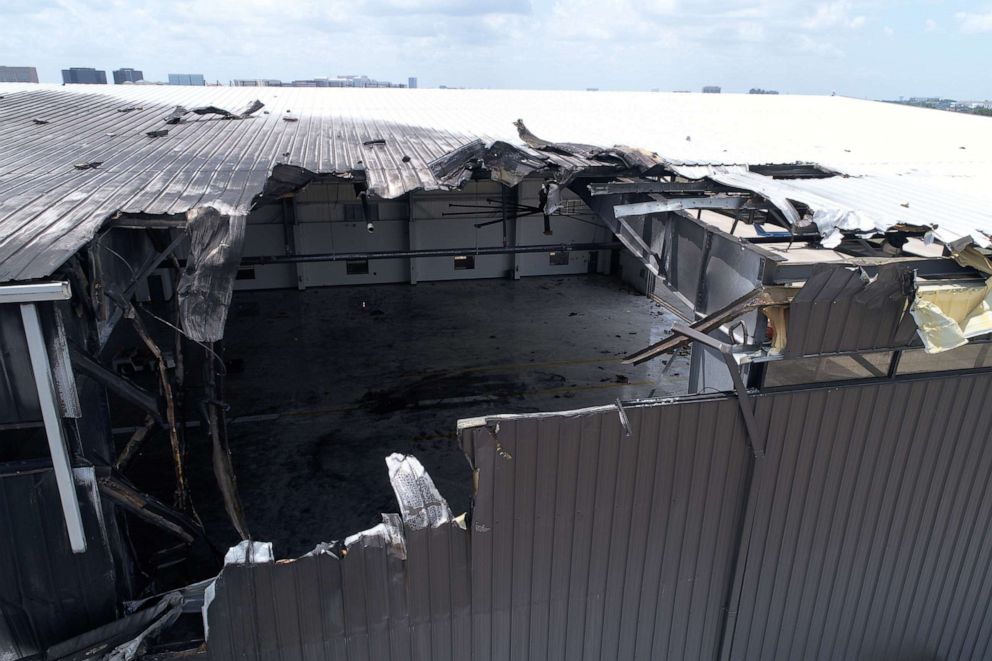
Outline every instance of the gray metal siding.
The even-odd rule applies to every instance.
[[[733,400],[628,410],[633,435],[627,438],[615,410],[602,414],[500,421],[496,436],[487,428],[472,431],[466,444],[481,477],[473,512],[473,560],[474,659],[709,658],[713,657],[729,578],[728,569],[745,452]]]
[[[987,659],[992,631],[992,493],[992,372],[813,388],[753,395],[758,432],[767,443],[765,456],[755,459],[748,450],[738,400],[726,396],[628,406],[629,437],[614,406],[559,414],[491,417],[462,429],[462,442],[476,470],[478,488],[467,532],[455,525],[406,533],[407,558],[402,561],[374,542],[355,544],[344,558],[326,553],[285,563],[225,568],[209,611],[208,649],[214,659],[472,659],[491,661],[530,659]]]
[[[992,545],[992,445],[990,441],[990,375],[984,374],[778,394],[761,398],[756,415],[768,429],[768,455],[758,468],[761,495],[752,506],[756,513],[755,530],[747,556],[744,591],[732,659],[794,659],[907,658],[986,659],[992,620],[984,607],[992,600]]]

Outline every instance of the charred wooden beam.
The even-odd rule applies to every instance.
[[[100,492],[108,497],[127,511],[155,526],[172,534],[188,543],[192,543],[196,537],[202,535],[202,531],[193,521],[149,495],[141,493],[119,476],[112,475],[97,479]]]

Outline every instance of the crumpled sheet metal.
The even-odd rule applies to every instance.
[[[366,548],[370,546],[385,547],[392,556],[401,559],[406,559],[406,545],[403,532],[403,522],[399,514],[390,514],[382,513],[382,523],[368,529],[354,534],[346,538],[344,544],[345,548],[349,549],[357,543]]]
[[[243,248],[246,219],[244,215],[225,214],[213,207],[192,209],[187,215],[187,230],[190,235],[190,252],[178,286],[180,316],[183,329],[191,339],[202,342],[214,342],[222,339],[230,302]]]
[[[404,515],[384,514],[381,524],[346,538],[343,550],[337,544],[319,544],[312,552],[292,560],[228,563],[205,591],[203,613],[209,657],[215,661],[281,658],[387,659],[436,658],[471,659],[472,615],[469,532],[461,521],[451,519],[449,508],[418,460],[399,454],[386,459]],[[228,553],[240,559],[248,555],[249,543],[243,542]],[[271,548],[255,550],[266,557]]]
[[[929,229],[932,237],[947,245],[973,243],[982,247],[992,247],[989,230],[992,225],[992,212],[979,199],[957,192],[951,192],[922,178],[907,178],[865,175],[860,177],[837,176],[820,179],[804,179],[782,180],[750,172],[746,166],[667,165],[682,177],[695,180],[706,178],[728,186],[752,191],[768,200],[795,228],[814,224],[823,238],[821,243],[824,247],[833,248],[840,244],[844,233],[867,236],[901,226]],[[801,203],[809,208],[812,216],[801,217],[794,202]]]
[[[229,549],[225,554],[224,565],[247,565],[263,563],[269,563],[274,561],[274,556],[271,542],[263,542],[248,540],[244,540]]]
[[[415,530],[438,527],[453,520],[453,515],[446,501],[437,489],[432,479],[419,461],[412,456],[395,453],[386,458],[390,481],[400,507],[403,523],[408,527]]]
[[[141,655],[146,640],[173,624],[182,612],[183,598],[180,592],[173,592],[162,596],[157,603],[127,615],[119,619],[52,646],[45,650],[40,657],[52,661],[58,659],[67,660],[132,661]]]

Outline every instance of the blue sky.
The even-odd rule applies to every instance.
[[[780,0],[177,0],[4,0],[0,5],[0,65],[35,65],[43,82],[60,82],[60,68],[72,66],[143,69],[146,79],[163,80],[169,72],[203,72],[208,80],[226,82],[233,78],[304,78],[354,73],[400,82],[417,75],[422,86],[570,89],[695,90],[706,84],[722,85],[727,92],[763,87],[791,93],[838,94],[873,98],[930,95],[972,100],[992,98],[992,1],[914,0],[836,0],[828,2]]]

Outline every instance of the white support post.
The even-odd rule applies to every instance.
[[[411,252],[417,249],[417,241],[415,223],[415,210],[413,192],[407,193],[408,199],[408,248]],[[409,283],[415,285],[418,281],[417,257],[408,257],[409,271]]]
[[[64,517],[71,548],[74,553],[86,552],[86,542],[70,459],[67,447],[45,342],[35,302],[20,304],[23,323],[33,372]]]

